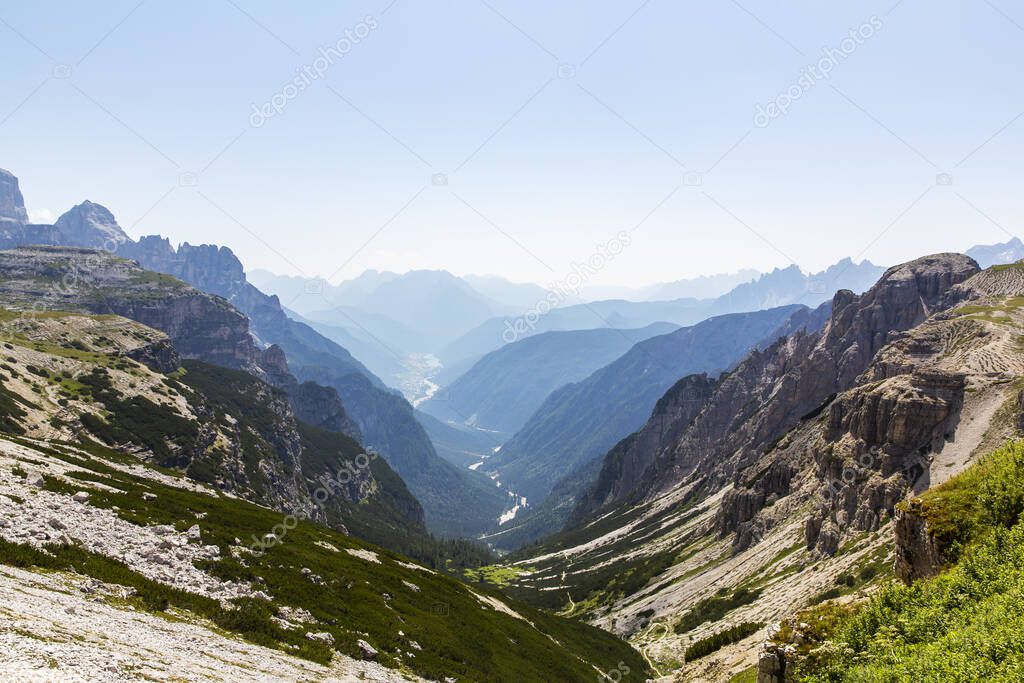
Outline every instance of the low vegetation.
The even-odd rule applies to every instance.
[[[318,661],[328,658],[332,650],[305,637],[306,630],[331,633],[336,651],[359,658],[358,639],[365,639],[378,650],[380,663],[433,680],[502,681],[592,680],[595,666],[609,672],[624,663],[641,677],[649,671],[641,656],[621,640],[601,630],[530,608],[481,585],[470,588],[445,574],[411,566],[405,557],[309,522],[299,521],[275,544],[253,553],[249,548],[250,539],[263,537],[282,522],[283,514],[230,497],[196,493],[121,471],[114,466],[130,456],[93,444],[87,456],[57,443],[47,446],[9,436],[21,444],[84,469],[73,485],[48,477],[45,488],[57,492],[90,489],[89,504],[114,509],[121,518],[138,525],[172,524],[180,531],[198,522],[204,543],[218,546],[221,559],[199,563],[205,571],[220,578],[244,581],[267,594],[271,600],[240,599],[227,606],[148,581],[120,563],[73,546],[52,546],[39,550],[13,544],[0,545],[0,562],[45,570],[66,569],[136,589],[139,606],[157,612],[173,606],[207,618],[221,628],[255,642]],[[306,610],[317,621],[297,631],[284,630],[270,618],[283,606]],[[523,618],[501,612],[491,600],[499,600]],[[92,482],[103,483],[105,488],[89,487]]]
[[[743,622],[695,642],[686,648],[684,656],[687,662],[692,661],[712,653],[726,646],[744,639],[756,633],[765,627],[764,622]]]
[[[724,618],[726,614],[735,609],[754,602],[760,596],[761,591],[740,587],[731,593],[727,593],[707,598],[695,604],[693,608],[684,614],[676,624],[674,630],[676,634],[684,634],[707,622],[715,622]]]
[[[939,537],[954,544],[954,566],[938,577],[906,585],[892,580],[852,615],[843,615],[814,639],[823,644],[809,651],[800,665],[800,680],[816,683],[867,681],[901,683],[915,681],[1024,681],[1024,561],[1024,445],[1012,442],[955,478],[910,504],[924,514]]]

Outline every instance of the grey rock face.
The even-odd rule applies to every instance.
[[[112,213],[101,205],[86,200],[60,216],[54,225],[56,232],[56,244],[68,246],[78,246],[86,248],[101,249],[111,252],[115,251],[119,245],[129,241],[128,237],[117,223]]]
[[[844,289],[835,295],[828,324],[819,332],[798,332],[761,351],[754,351],[720,383],[697,417],[679,416],[692,422],[683,430],[659,429],[667,435],[648,447],[650,464],[632,495],[648,495],[669,489],[690,477],[700,477],[709,491],[732,480],[737,489],[725,498],[717,522],[720,534],[738,531],[768,502],[786,493],[789,478],[801,468],[768,467],[763,458],[790,429],[821,414],[839,393],[854,387],[881,348],[898,333],[913,328],[937,311],[944,310],[947,292],[979,271],[973,259],[960,254],[937,254],[888,269],[876,285],[860,296]],[[942,436],[948,415],[956,411],[959,387],[942,379],[917,377],[914,390],[926,389],[949,400],[933,415],[923,415],[924,407],[907,395],[898,415],[882,424],[870,401],[849,404],[840,412],[826,414],[837,423],[848,422],[867,432],[880,430],[904,444]],[[880,500],[889,496],[882,486],[875,493]],[[866,517],[861,521],[869,526],[874,522]]]
[[[28,223],[28,218],[23,197],[20,190],[18,180],[15,176],[6,170],[0,169],[0,227],[22,226]]]
[[[204,291],[218,295],[230,300],[246,283],[244,269],[240,261],[229,248],[212,245],[192,245],[185,243],[175,249],[167,239],[156,236],[144,236],[137,242],[127,242],[118,250],[119,254],[135,260],[148,269],[172,275]]]
[[[940,546],[936,538],[931,534],[926,521],[915,507],[912,500],[907,510],[897,509],[894,519],[895,553],[894,574],[900,579],[908,584],[915,580],[937,575],[944,566],[944,550]]]
[[[225,300],[202,292],[174,278],[147,272],[131,261],[104,252],[68,247],[23,247],[0,252],[0,290],[7,304],[25,308],[38,307],[59,310],[117,314],[135,320],[167,334],[179,354],[186,358],[194,358],[226,367],[257,372],[257,350],[250,334],[248,320]],[[152,349],[152,357],[138,360],[167,369],[176,362],[170,350]]]
[[[376,659],[379,652],[364,640],[360,639],[357,644],[363,659],[368,661],[372,661]]]

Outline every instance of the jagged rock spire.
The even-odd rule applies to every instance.
[[[28,222],[28,218],[24,203],[24,199],[20,190],[17,177],[5,170],[0,169],[0,224],[8,224],[23,225]]]

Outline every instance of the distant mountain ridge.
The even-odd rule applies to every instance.
[[[0,168],[0,228],[7,230],[13,227],[25,225],[28,221],[27,212],[17,177],[8,171]]]
[[[551,394],[487,467],[532,500],[540,502],[557,480],[579,466],[604,454],[618,441],[641,426],[648,417],[658,398],[681,377],[694,372],[718,373],[727,369],[758,344],[774,340],[793,324],[814,324],[805,306],[795,305],[748,313],[724,315],[640,342],[618,359],[579,382],[564,386]]]
[[[547,332],[505,346],[487,355],[453,383],[441,389],[432,398],[420,405],[420,409],[444,421],[460,423],[470,427],[510,434],[520,429],[551,392],[566,384],[578,381],[624,354],[637,342],[673,331],[677,327],[669,323],[656,323],[636,330],[601,329]]]
[[[110,210],[87,200],[68,211],[52,225],[13,224],[0,234],[0,249],[35,243],[73,246],[110,251],[135,260],[151,271],[166,273],[224,299],[225,316],[235,315],[233,343],[211,336],[210,349],[222,349],[218,358],[194,354],[185,346],[183,353],[219,364],[248,370],[247,363],[261,352],[253,338],[266,345],[277,344],[284,352],[291,372],[300,384],[311,380],[335,388],[368,448],[376,449],[403,478],[424,507],[431,530],[448,535],[473,535],[485,529],[505,509],[507,495],[481,474],[458,469],[438,456],[427,434],[415,418],[412,407],[342,347],[286,315],[277,297],[266,295],[248,283],[243,266],[228,248],[209,245],[173,247],[168,239],[150,235],[134,242],[117,224]],[[176,324],[188,327],[192,318],[184,312]],[[119,311],[130,316],[143,316],[145,310]],[[7,197],[15,196],[7,184]]]
[[[447,345],[438,354],[446,365],[465,363],[481,357],[507,343],[533,335],[554,330],[587,329],[597,327],[638,328],[657,322],[668,322],[685,327],[717,315],[753,311],[793,304],[801,304],[813,308],[826,301],[840,288],[861,292],[871,286],[884,269],[865,260],[858,264],[847,257],[820,272],[807,274],[795,265],[773,271],[737,285],[723,295],[710,299],[683,298],[663,301],[629,301],[621,299],[598,301],[555,308],[528,324],[516,317],[501,317],[492,319]]]
[[[986,268],[995,265],[1009,264],[1024,259],[1024,243],[1016,236],[1006,242],[989,245],[977,245],[967,250],[966,254],[975,259],[982,268]]]
[[[710,275],[706,275],[649,286],[640,290],[640,296],[645,300],[660,301],[684,298],[710,299],[721,296],[742,284],[756,279],[762,274],[758,271],[753,269],[742,269],[734,273],[726,273]]]

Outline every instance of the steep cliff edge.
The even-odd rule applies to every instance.
[[[165,332],[181,356],[260,374],[258,350],[249,332],[248,320],[224,299],[200,291],[172,277],[144,270],[132,261],[103,252],[69,247],[21,247],[0,252],[0,292],[7,306],[26,310],[29,317],[37,310],[83,311],[121,315]]]
[[[23,197],[19,187],[18,179],[8,171],[0,169],[0,230],[15,230],[29,221]]]

